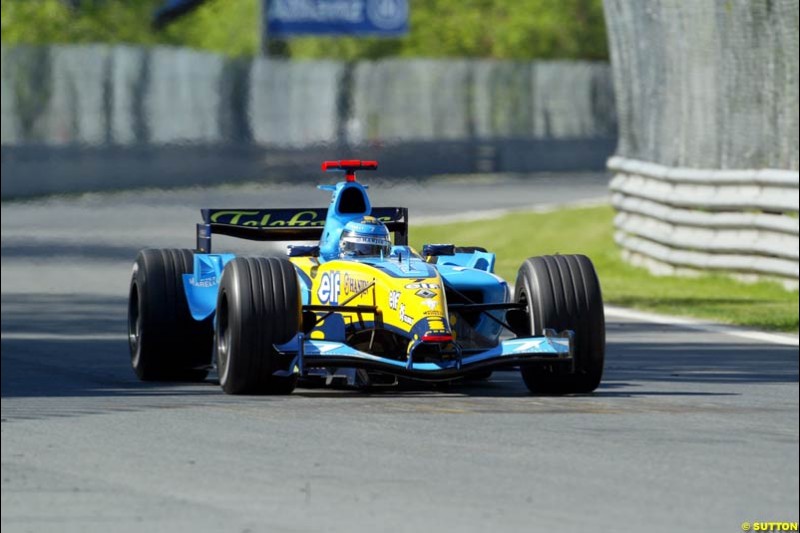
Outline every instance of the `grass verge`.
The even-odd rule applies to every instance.
[[[590,257],[597,269],[606,303],[667,314],[697,317],[718,322],[767,330],[796,332],[798,328],[798,290],[788,291],[774,282],[743,283],[722,275],[706,275],[695,278],[651,275],[646,269],[634,267],[622,261],[619,249],[613,241],[613,210],[608,206],[559,210],[551,213],[512,213],[496,219],[435,225],[414,226],[410,233],[412,246],[420,250],[423,243],[449,243],[483,246],[497,254],[496,272],[510,282],[515,280],[517,270],[524,259],[533,255],[582,253]]]

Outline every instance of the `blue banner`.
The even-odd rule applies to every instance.
[[[400,36],[408,32],[408,0],[267,0],[267,30],[269,38],[278,38],[302,35],[345,35]]]

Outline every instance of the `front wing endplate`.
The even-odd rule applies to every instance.
[[[501,342],[496,346],[487,350],[473,353],[465,353],[459,357],[435,362],[410,362],[365,353],[340,342],[309,339],[299,334],[286,344],[276,346],[279,352],[289,355],[294,354],[296,359],[291,366],[294,372],[302,373],[304,368],[338,367],[357,368],[378,371],[399,376],[432,381],[454,379],[478,370],[487,370],[535,362],[573,362],[574,335],[570,330],[558,333],[552,330],[545,330],[545,336],[509,339]]]

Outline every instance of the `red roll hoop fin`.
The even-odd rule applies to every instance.
[[[322,170],[326,172],[334,170],[342,170],[346,172],[346,181],[352,182],[356,180],[355,173],[356,170],[376,170],[378,166],[377,161],[371,160],[340,160],[338,161],[324,161],[322,164]]]

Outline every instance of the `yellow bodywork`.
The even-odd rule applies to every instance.
[[[377,308],[374,312],[356,312],[336,311],[344,320],[346,328],[352,326],[364,330],[364,324],[375,323],[380,328],[387,329],[413,340],[427,333],[451,334],[446,314],[446,301],[441,277],[435,269],[429,270],[434,276],[424,277],[400,277],[366,263],[344,260],[336,260],[320,263],[316,257],[291,257],[291,261],[308,276],[310,289],[307,301],[312,305],[330,305],[351,307],[360,306],[369,306]],[[324,331],[317,329],[311,333],[312,338],[324,339]]]

